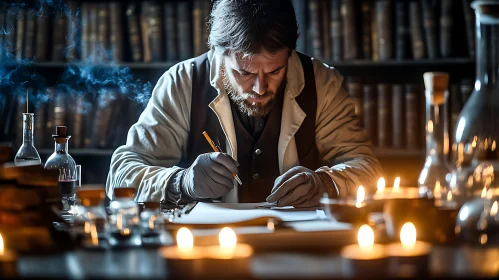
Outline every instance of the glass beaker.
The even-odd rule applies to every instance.
[[[109,240],[112,247],[132,247],[142,245],[139,224],[139,208],[137,203],[132,199],[137,189],[130,187],[124,187],[122,188],[114,188],[114,194],[116,199],[110,203],[109,208],[110,238]]]
[[[70,214],[70,211],[75,201],[75,189],[78,179],[78,174],[75,162],[68,152],[68,142],[71,136],[67,135],[67,128],[64,126],[56,126],[56,133],[53,137],[55,141],[55,151],[47,160],[44,166],[45,169],[59,169],[59,178],[58,182],[62,196],[62,214]]]
[[[461,204],[476,197],[480,197],[484,187],[489,188],[495,183],[489,181],[499,169],[499,151],[497,147],[499,139],[499,17],[499,3],[492,1],[474,1],[471,5],[476,15],[476,77],[474,89],[459,116],[455,131],[455,135],[452,150],[454,160],[452,174],[450,181],[450,188],[455,199]],[[485,178],[481,178],[485,174]]]
[[[23,142],[21,146],[15,156],[14,161],[15,165],[41,165],[41,160],[39,154],[37,150],[34,146],[34,113],[23,113]]]
[[[448,186],[446,176],[451,172],[448,168],[446,159],[449,151],[449,140],[447,126],[447,110],[448,88],[449,75],[447,73],[435,72],[428,72],[423,75],[425,84],[426,114],[426,123],[425,127],[426,133],[426,158],[424,166],[418,179],[419,191],[421,195],[425,195],[438,201],[442,198],[442,194],[446,194],[448,190]]]

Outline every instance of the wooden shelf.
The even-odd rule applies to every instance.
[[[390,60],[382,61],[362,60],[340,61],[325,61],[327,64],[338,67],[395,67],[418,66],[438,66],[467,65],[471,65],[475,63],[475,59],[470,57],[460,57],[458,58],[432,59],[414,60]],[[126,62],[122,62],[114,64],[107,64],[103,63],[99,64],[95,64],[83,62],[77,62],[73,63],[67,62],[41,62],[25,63],[21,65],[15,62],[11,63],[6,63],[7,66],[15,67],[24,66],[32,68],[55,68],[53,69],[65,68],[69,66],[88,67],[101,68],[118,67],[123,68],[127,67],[131,69],[142,70],[167,69],[179,62],[180,61],[172,61],[168,62],[154,62],[148,63]]]
[[[425,154],[425,150],[413,150],[401,149],[379,148],[374,148],[373,150],[376,156],[380,158],[400,158],[404,157],[413,158],[423,158]],[[110,156],[114,153],[114,149],[71,149],[70,147],[69,152],[70,154],[76,156],[86,156],[90,157],[95,156]],[[50,155],[55,150],[51,149],[40,149],[38,153],[45,155]]]

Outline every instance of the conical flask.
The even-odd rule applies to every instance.
[[[14,161],[16,165],[41,165],[41,160],[37,150],[34,146],[34,113],[23,113],[23,142],[16,155]]]

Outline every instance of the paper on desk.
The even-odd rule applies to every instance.
[[[325,216],[322,210],[318,210],[314,209],[310,210],[293,209],[283,210],[256,208],[260,203],[209,203],[199,202],[193,210],[188,214],[175,219],[174,219],[173,223],[185,224],[202,224],[206,225],[213,224],[223,224],[238,223],[264,217],[271,217],[278,218],[285,222],[296,221],[304,221],[321,219]]]

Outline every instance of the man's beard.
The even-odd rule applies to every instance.
[[[240,93],[235,86],[233,86],[226,73],[225,68],[222,72],[222,78],[223,84],[228,95],[232,102],[237,106],[240,111],[250,117],[263,117],[267,116],[275,104],[277,95],[281,93],[285,84],[284,80],[282,81],[277,92],[270,92],[268,91],[261,95],[254,92],[250,92]],[[260,98],[267,99],[266,103],[256,102],[250,103],[247,99],[250,98]]]

